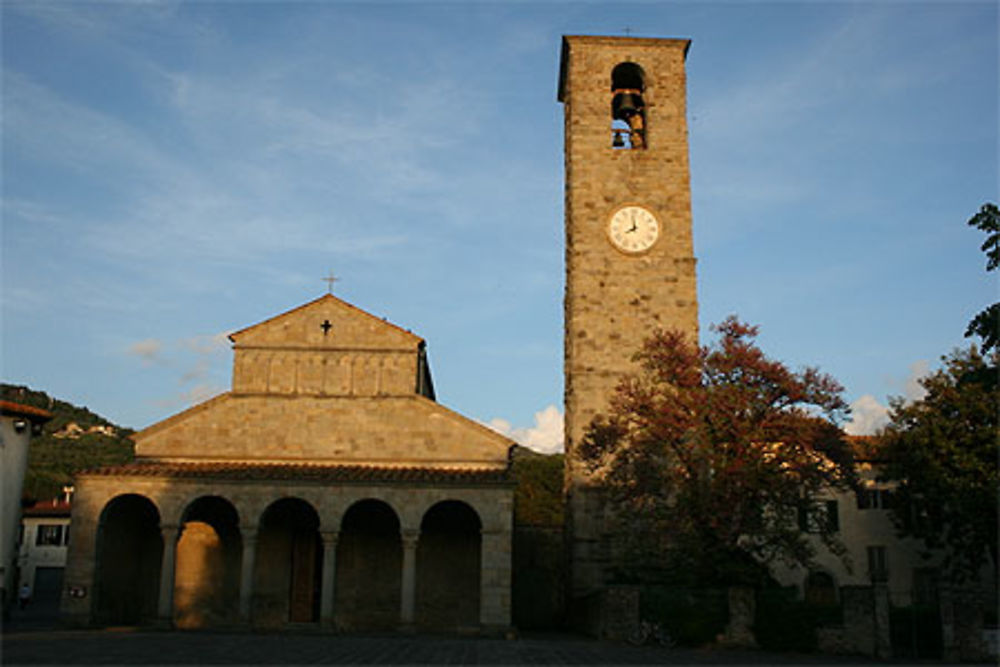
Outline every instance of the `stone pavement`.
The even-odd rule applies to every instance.
[[[19,629],[16,625],[5,628],[2,638],[2,665],[39,664],[118,664],[137,665],[172,664],[190,665],[197,664],[230,665],[236,664],[427,665],[651,665],[680,664],[872,664],[864,659],[798,654],[780,654],[750,651],[641,647],[598,641],[572,635],[534,635],[511,640],[408,635],[348,635],[188,632],[117,629],[89,630]]]

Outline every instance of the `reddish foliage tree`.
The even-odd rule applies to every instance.
[[[808,565],[814,554],[814,543],[800,528],[797,518],[804,510],[816,517],[826,507],[818,500],[824,492],[848,486],[854,481],[853,458],[836,422],[848,414],[839,383],[812,367],[795,373],[780,362],[768,358],[755,343],[757,329],[731,317],[712,329],[720,335],[712,346],[698,347],[676,332],[659,331],[646,341],[635,357],[640,371],[623,379],[611,401],[609,414],[596,417],[580,446],[581,457],[596,476],[622,531],[615,535],[618,558],[632,576],[680,577],[696,584],[756,583],[767,573],[767,564],[776,559]],[[833,552],[844,555],[833,521],[810,521],[815,533]]]

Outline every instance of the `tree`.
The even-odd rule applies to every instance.
[[[813,544],[795,519],[802,512],[809,513],[812,531],[835,553],[846,556],[836,536],[835,516],[822,517],[822,493],[854,483],[853,458],[836,422],[849,412],[837,381],[811,367],[795,373],[780,362],[768,358],[755,344],[757,329],[731,317],[712,329],[720,336],[715,345],[699,347],[676,332],[656,332],[635,355],[640,370],[622,380],[611,402],[609,414],[595,418],[581,443],[581,457],[598,479],[622,529],[617,546],[628,570],[671,577],[684,572],[691,584],[706,585],[759,582],[774,559],[808,565],[815,553]]]
[[[968,225],[975,227],[987,233],[987,237],[981,247],[987,257],[987,271],[992,272],[1000,266],[1000,210],[995,204],[987,203],[981,207],[980,211],[968,221]],[[977,314],[970,322],[965,333],[966,337],[977,336],[981,339],[983,352],[987,353],[1000,347],[1000,302],[995,302]]]
[[[514,494],[514,519],[516,525],[560,526],[564,523],[563,488],[564,461],[562,454],[545,455],[533,451],[527,448],[518,446],[514,451],[512,470],[517,483]]]
[[[909,403],[900,398],[891,400],[891,422],[882,436],[890,462],[886,476],[899,482],[894,499],[893,517],[901,535],[921,538],[928,548],[945,550],[945,572],[958,581],[974,577],[989,558],[997,565],[998,515],[998,409],[1000,398],[995,372],[1000,352],[993,350],[991,364],[972,346],[969,350],[957,350],[943,358],[944,367],[919,381],[927,393],[923,399]]]

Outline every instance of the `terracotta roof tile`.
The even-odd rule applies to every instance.
[[[46,410],[5,400],[0,400],[0,411],[4,414],[9,414],[26,417],[35,421],[47,421],[52,418],[52,414]]]
[[[40,501],[29,507],[23,508],[22,513],[25,516],[69,516],[71,512],[71,503],[59,500],[49,500],[47,501]]]
[[[288,464],[268,464],[225,462],[184,463],[164,462],[153,463],[139,462],[115,466],[109,466],[88,470],[80,474],[98,476],[207,478],[205,479],[267,480],[349,483],[400,483],[462,485],[466,484],[485,485],[506,485],[514,483],[507,469],[447,469],[435,468],[346,465]]]

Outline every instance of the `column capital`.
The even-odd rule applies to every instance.
[[[419,540],[420,534],[419,529],[405,529],[401,531],[401,538],[404,548],[415,548]]]
[[[163,537],[172,536],[176,537],[180,531],[182,527],[180,524],[160,523],[160,532]]]
[[[336,546],[339,539],[339,530],[320,530],[319,533],[325,547]]]

